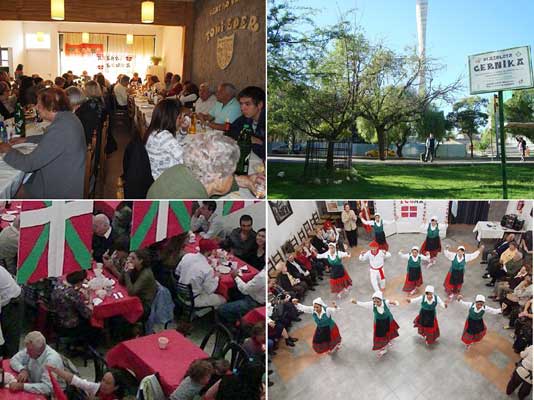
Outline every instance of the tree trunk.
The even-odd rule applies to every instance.
[[[475,158],[474,157],[474,149],[472,135],[469,135],[470,143],[470,147],[471,159]]]
[[[377,126],[376,129],[378,141],[378,143],[379,159],[383,161],[385,160],[385,154],[386,148],[385,143],[386,139],[385,130],[383,126]]]
[[[395,144],[397,148],[396,151],[398,157],[401,158],[403,157],[402,151],[404,146],[406,143],[406,141],[402,141],[404,142],[396,142]]]
[[[326,162],[326,169],[332,171],[334,167],[334,142],[332,141],[328,141],[327,159]]]

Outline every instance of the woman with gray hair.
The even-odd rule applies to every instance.
[[[176,165],[164,171],[149,189],[147,198],[169,198],[204,199],[222,196],[241,187],[247,188],[254,192],[257,180],[265,180],[263,175],[238,176],[234,175],[240,154],[239,147],[234,140],[220,134],[199,134],[190,136],[184,141],[183,158],[184,164]]]

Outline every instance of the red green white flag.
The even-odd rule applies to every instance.
[[[190,230],[190,223],[192,211],[192,201],[135,201],[133,205],[130,249],[134,250],[147,247],[154,243]]]
[[[83,269],[91,268],[92,233],[92,221],[93,201],[57,201],[23,201],[20,217],[20,236],[19,243],[17,281],[21,283],[32,283],[47,277],[56,277]]]

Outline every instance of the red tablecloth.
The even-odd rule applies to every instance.
[[[25,392],[24,391],[14,392],[9,391],[9,389],[5,388],[0,388],[0,400],[6,400],[10,399],[17,400],[46,400],[46,396]],[[12,370],[9,364],[9,360],[3,360],[3,368],[5,372],[8,372],[15,376],[19,375],[16,372]]]
[[[222,295],[225,299],[229,300],[229,290],[236,286],[234,280],[230,274],[225,274],[220,276],[219,283],[216,293]],[[230,256],[230,260],[238,263],[238,267],[248,266],[248,271],[243,273],[241,279],[245,282],[247,282],[253,278],[259,271],[253,267],[242,260],[234,256]],[[194,243],[187,243],[184,249],[187,253],[197,253],[200,239],[201,239],[199,235],[196,235],[196,239]]]
[[[91,325],[98,328],[103,328],[105,319],[116,316],[123,316],[129,323],[134,323],[142,317],[144,311],[141,301],[138,297],[128,295],[126,287],[120,284],[117,278],[113,276],[108,272],[104,270],[104,274],[106,277],[114,279],[116,282],[112,293],[122,293],[123,298],[115,299],[113,295],[104,297],[104,302],[94,307],[91,316]],[[88,272],[88,278],[90,279],[94,277],[94,273],[92,270]],[[95,296],[93,292],[91,296]]]
[[[260,322],[265,322],[266,320],[266,307],[264,306],[260,306],[248,312],[242,319],[245,323],[252,325],[256,324]]]
[[[133,371],[139,380],[158,371],[163,391],[168,396],[176,389],[181,382],[191,362],[197,359],[209,356],[195,344],[174,330],[166,330],[158,333],[122,342],[111,349],[106,356],[106,360],[109,367],[127,368]],[[169,341],[168,347],[162,351],[159,347],[158,338],[163,336],[167,337]]]

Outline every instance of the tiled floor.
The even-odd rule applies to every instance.
[[[271,377],[275,385],[269,388],[269,400],[357,399],[390,400],[419,399],[445,400],[454,399],[507,399],[504,389],[518,357],[512,350],[511,332],[503,329],[505,319],[501,316],[485,315],[488,333],[483,341],[466,352],[460,339],[468,310],[454,301],[447,310],[437,309],[441,335],[437,345],[426,346],[411,324],[419,311],[418,305],[402,302],[400,307],[392,307],[392,312],[400,327],[400,336],[391,350],[379,361],[372,349],[372,311],[350,304],[350,297],[355,296],[367,302],[372,294],[367,263],[361,262],[356,258],[368,241],[361,237],[359,247],[352,250],[353,257],[345,264],[354,284],[351,294],[337,302],[341,309],[335,317],[343,339],[341,350],[336,354],[319,356],[312,351],[311,342],[315,326],[309,315],[303,315],[303,320],[294,326],[290,334],[300,339],[292,349],[281,344],[271,365],[275,372]],[[399,249],[406,251],[414,245],[420,246],[425,238],[423,234],[399,234],[388,237],[392,257],[386,261],[385,272],[387,281],[386,298],[400,301],[406,297],[402,290],[407,262],[398,256]],[[477,259],[466,266],[465,282],[462,292],[468,302],[478,293],[489,295],[490,291],[481,277],[484,268]],[[443,281],[450,265],[449,261],[441,254],[436,265],[428,269],[423,268],[424,285],[431,284],[435,286],[437,294],[445,300]],[[469,252],[477,248],[471,225],[451,225],[444,243],[454,247],[464,244]],[[333,299],[329,289],[328,278],[313,292],[309,292],[304,303],[311,305],[313,298],[320,296],[329,303]],[[495,302],[489,301],[488,305],[497,306]]]

